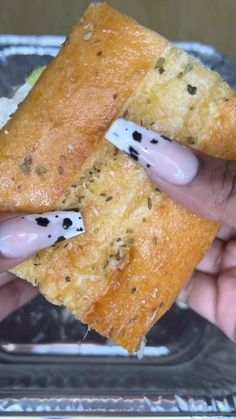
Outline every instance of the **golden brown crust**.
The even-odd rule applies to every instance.
[[[204,140],[201,145],[201,150],[209,154],[226,159],[232,160],[236,160],[236,93],[232,92],[222,108],[220,113],[217,118],[211,126]]]
[[[152,68],[146,75],[126,104],[129,118],[139,124],[141,120],[143,125],[149,127],[178,141],[196,148],[204,150],[212,155],[232,158],[236,158],[236,144],[232,140],[235,136],[235,128],[236,114],[235,95],[228,84],[224,82],[218,74],[203,66],[200,61],[168,43],[162,54],[161,60],[162,64],[161,71]],[[189,93],[188,86],[194,86],[196,91],[193,95]],[[228,139],[223,138],[228,133]]]
[[[38,83],[17,111],[14,117],[0,133],[1,148],[0,153],[0,211],[43,211],[53,207],[54,203],[69,185],[84,160],[92,153],[95,143],[100,140],[111,121],[122,108],[124,103],[145,75],[165,46],[167,41],[160,36],[142,27],[131,19],[115,11],[104,3],[90,6],[85,13],[82,25],[77,25],[58,55],[43,73]],[[32,157],[29,173],[21,173],[25,157]],[[5,128],[9,133],[6,137]]]
[[[156,216],[151,217],[140,229],[135,240],[135,246],[131,247],[129,251],[130,256],[125,262],[124,266],[120,266],[114,273],[105,292],[91,304],[89,311],[81,319],[103,335],[122,345],[130,351],[137,349],[141,339],[151,327],[170,307],[183,286],[183,281],[187,279],[196,265],[202,257],[217,231],[217,225],[200,219],[167,198],[163,202],[161,208],[156,209]],[[155,236],[157,243],[152,240]]]
[[[9,145],[4,138],[4,153],[11,156],[11,162],[16,172],[19,165],[19,155],[13,160],[14,130],[19,127],[18,143],[24,138],[20,151],[22,159],[28,144],[37,146],[33,160],[34,164],[42,164],[42,146],[48,159],[53,155],[55,160],[46,179],[39,182],[33,173],[23,177],[26,181],[22,196],[14,193],[12,186],[3,200],[7,183],[10,187],[9,175],[2,173],[6,160],[3,154],[0,163],[0,181],[1,211],[10,207],[38,211],[48,207],[65,209],[79,206],[85,222],[86,230],[85,234],[42,251],[38,255],[15,268],[13,272],[39,286],[40,291],[54,304],[63,304],[77,317],[104,335],[130,350],[136,349],[142,337],[159,317],[170,307],[184,283],[214,238],[218,227],[215,223],[202,219],[172,202],[153,185],[142,168],[105,141],[102,136],[112,119],[125,109],[132,120],[143,123],[186,144],[199,133],[195,147],[219,156],[235,158],[236,109],[235,96],[217,74],[206,69],[183,52],[167,44],[165,40],[103,4],[98,6],[91,6],[86,13],[82,27],[76,27],[68,43],[43,76],[27,101],[22,106],[9,125]],[[41,146],[38,135],[33,139],[30,131],[44,133],[46,114],[53,116],[53,124],[59,120],[63,122],[58,128],[56,145],[49,141],[55,139],[54,130],[45,131],[50,138],[43,137]],[[75,151],[71,157],[66,154],[65,173],[59,176],[57,171],[60,158],[68,142],[68,132],[70,137],[69,144],[74,145]],[[47,110],[37,124],[34,117],[38,103],[43,103]],[[198,83],[198,93],[195,98],[187,95],[187,83]],[[165,71],[160,71],[156,62],[161,55],[165,57]],[[83,34],[93,32],[90,41],[83,40]],[[46,91],[52,84],[56,98]],[[25,127],[24,120],[30,116],[30,128]],[[22,175],[14,173],[17,180],[22,179]],[[225,132],[231,142],[223,138]],[[71,283],[64,281],[70,275]],[[56,73],[60,82],[54,81]],[[68,78],[61,80],[67,74]]]

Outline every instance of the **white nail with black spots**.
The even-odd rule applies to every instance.
[[[24,258],[42,249],[53,245],[61,241],[80,235],[85,231],[82,217],[79,211],[75,210],[69,211],[57,211],[40,214],[27,214],[8,219],[0,225],[0,252],[4,257],[11,258]]]
[[[114,121],[106,133],[105,138],[114,145],[129,155],[145,169],[153,180],[158,180],[159,177],[166,181],[176,185],[185,185],[191,182],[197,174],[199,164],[197,158],[190,150],[165,136],[154,131],[122,118],[120,118]]]

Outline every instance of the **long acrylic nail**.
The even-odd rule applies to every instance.
[[[153,178],[160,177],[164,180],[176,185],[185,185],[191,182],[197,174],[199,162],[197,158],[190,150],[174,141],[149,129],[145,128],[124,119],[120,118],[115,120],[105,135],[105,138],[121,150],[128,154],[147,170],[148,174]]]
[[[10,219],[4,222],[0,225],[0,252],[4,257],[11,258],[24,258],[42,249],[50,246],[58,242],[81,234],[85,231],[84,228],[82,217],[79,211],[74,210],[72,211],[58,211],[39,214],[34,214],[18,216]]]

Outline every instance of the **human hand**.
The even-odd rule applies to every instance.
[[[37,293],[37,288],[22,280],[7,271],[41,249],[52,245],[56,242],[81,234],[84,230],[82,219],[79,212],[75,211],[59,211],[50,213],[30,215],[23,214],[19,215],[14,214],[1,216],[0,219],[0,322],[11,313],[32,299]]]
[[[118,147],[127,153],[142,165],[156,184],[172,198],[194,212],[206,218],[219,222],[222,226],[213,244],[193,274],[185,289],[179,297],[197,312],[222,329],[229,338],[236,341],[236,213],[236,161],[227,161],[207,156],[191,150],[153,132],[123,119],[115,120],[105,137]]]

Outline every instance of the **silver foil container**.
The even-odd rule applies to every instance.
[[[108,342],[93,331],[88,330],[62,308],[54,307],[39,296],[35,301],[13,314],[0,324],[0,417],[47,417],[55,418],[93,416],[139,416],[204,418],[211,417],[236,417],[236,346],[227,339],[222,333],[199,316],[185,307],[174,306],[158,323],[147,336],[146,346],[136,355],[129,356],[125,350]],[[57,36],[32,36],[0,35],[0,97],[10,95],[15,87],[23,83],[26,74],[38,65],[46,65],[56,54],[65,37]],[[219,52],[210,46],[192,42],[175,42],[176,45],[183,48],[203,61],[206,65],[219,72],[232,87],[236,88],[236,71],[232,64]]]

